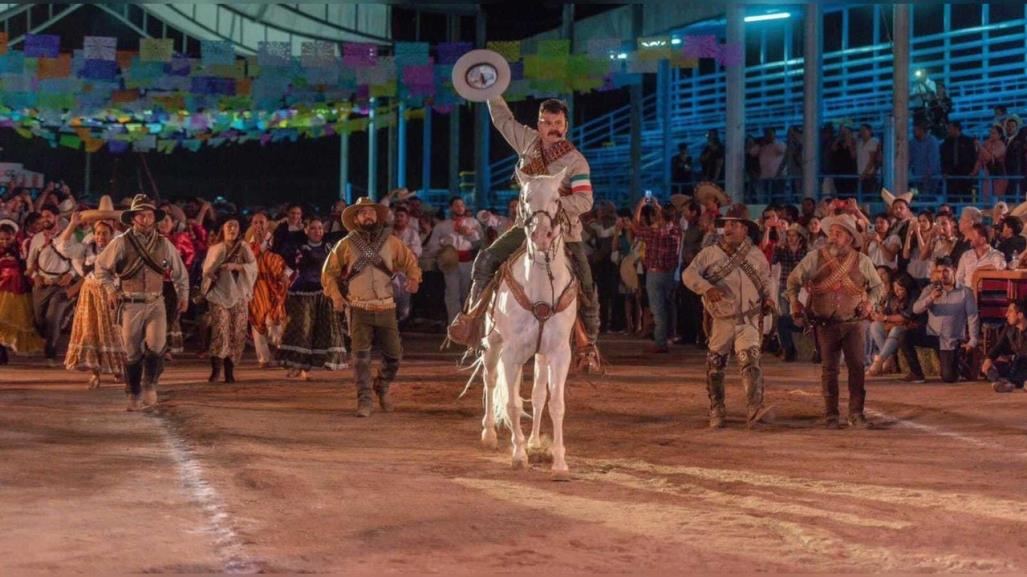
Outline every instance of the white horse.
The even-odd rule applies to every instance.
[[[528,463],[527,448],[541,449],[541,420],[547,397],[553,428],[551,451],[553,476],[564,479],[569,475],[563,439],[564,390],[571,359],[571,335],[576,320],[578,284],[571,273],[563,239],[567,218],[561,207],[559,189],[564,173],[554,176],[527,176],[518,170],[517,175],[522,185],[519,209],[525,219],[526,249],[502,267],[493,302],[486,317],[483,363],[485,416],[483,420],[482,443],[493,450],[498,446],[496,424],[506,424],[512,433],[512,464],[514,468],[526,468]],[[534,356],[534,379],[531,402],[533,418],[531,435],[526,444],[520,421],[523,414],[523,402],[520,392],[523,365]]]

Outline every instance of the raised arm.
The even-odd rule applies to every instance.
[[[492,121],[496,128],[515,151],[518,154],[522,153],[532,141],[538,138],[538,134],[536,130],[517,122],[503,97],[496,97],[488,100],[488,106]]]

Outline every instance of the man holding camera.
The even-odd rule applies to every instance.
[[[1009,303],[1005,316],[1007,324],[1003,329],[998,339],[987,351],[981,370],[992,384],[994,391],[1003,393],[1011,392],[1017,388],[1023,388],[1027,377],[1027,305],[1027,300],[1023,299]]]
[[[928,314],[927,324],[915,330],[907,330],[901,339],[900,347],[910,367],[910,374],[904,379],[908,382],[921,383],[925,381],[923,371],[916,354],[916,346],[934,349],[938,352],[942,380],[948,383],[957,382],[959,371],[959,349],[971,351],[977,346],[979,326],[978,311],[973,293],[969,288],[957,284],[951,260],[948,256],[936,260],[931,282],[923,291],[913,306],[913,314]]]

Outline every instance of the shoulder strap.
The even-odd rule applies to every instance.
[[[722,240],[715,245],[729,258],[721,262],[706,279],[710,283],[715,285],[734,271],[747,257],[749,251],[752,247],[751,241],[747,239],[732,253]]]
[[[165,271],[164,267],[157,263],[151,251],[155,249],[161,238],[159,233],[154,232],[152,239],[149,247],[143,247],[133,232],[129,231],[125,235],[127,242],[135,252],[139,259],[140,264],[135,267],[137,271],[140,266],[144,264],[153,271],[163,275]],[[124,276],[133,276],[126,273]]]

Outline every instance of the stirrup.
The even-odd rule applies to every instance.
[[[574,365],[577,370],[586,374],[599,374],[603,372],[603,362],[596,343],[592,342],[578,349],[574,353]]]

